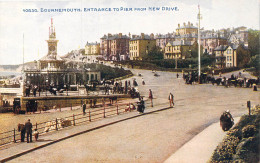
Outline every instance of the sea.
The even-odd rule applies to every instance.
[[[21,75],[21,72],[13,71],[0,71],[0,76],[8,76],[15,75],[16,76]]]

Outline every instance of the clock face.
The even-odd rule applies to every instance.
[[[55,51],[55,46],[50,46],[49,49],[49,51]]]

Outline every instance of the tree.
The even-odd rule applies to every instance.
[[[163,53],[159,47],[155,46],[153,47],[148,51],[148,55],[144,57],[144,60],[159,60],[163,59]]]
[[[191,57],[193,58],[197,58],[198,56],[198,44],[196,41],[191,47],[190,53],[191,51]],[[200,48],[201,56],[202,56],[203,51],[203,47],[201,44]]]
[[[254,30],[250,29],[248,35],[248,48],[250,52],[251,56],[255,56],[256,54],[260,54],[259,47],[260,44],[259,39],[259,35],[260,31],[258,30]]]
[[[250,55],[248,51],[249,50],[246,50],[241,44],[237,49],[236,51],[237,55],[237,66],[242,68],[243,67],[250,61]]]

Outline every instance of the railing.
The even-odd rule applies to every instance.
[[[48,132],[58,131],[58,130],[71,126],[76,126],[76,125],[88,122],[92,122],[98,120],[120,114],[125,113],[128,111],[134,111],[130,109],[130,104],[132,103],[128,103],[118,104],[113,105],[103,104],[101,108],[88,108],[85,113],[73,114],[73,115],[61,118],[57,118],[50,121],[47,121],[33,124],[33,129],[37,129],[40,135],[44,134]],[[0,146],[2,146],[14,142],[12,143],[20,142],[21,140],[21,132],[14,128],[13,130],[8,131],[0,133]],[[26,141],[26,136],[25,139]]]

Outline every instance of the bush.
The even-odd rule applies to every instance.
[[[229,130],[227,134],[229,136],[234,136],[239,138],[240,141],[242,138],[242,134],[241,130],[233,128],[234,129]]]
[[[211,158],[210,162],[228,162],[243,163],[247,162],[254,163],[258,163],[259,161],[259,132],[258,134],[260,123],[260,108],[258,104],[257,106],[253,107],[252,110],[252,115],[243,115],[240,119],[240,120],[233,128],[233,129],[228,132],[226,137],[223,140],[217,147],[214,152]]]
[[[258,148],[259,140],[255,137],[250,137],[248,138],[242,139],[242,140],[238,145],[236,149],[237,152],[236,153],[233,158],[233,160],[237,162],[237,160],[243,160],[245,162],[252,162],[250,163],[258,162]]]
[[[255,135],[257,130],[256,131],[256,127],[253,125],[249,125],[245,126],[242,130],[242,134],[243,138],[246,138],[251,137]]]
[[[239,142],[239,139],[237,137],[233,136],[226,136],[222,143],[216,148],[211,159],[212,159],[212,163],[213,162],[225,161],[232,160],[233,157],[232,157],[236,152],[236,148]]]

